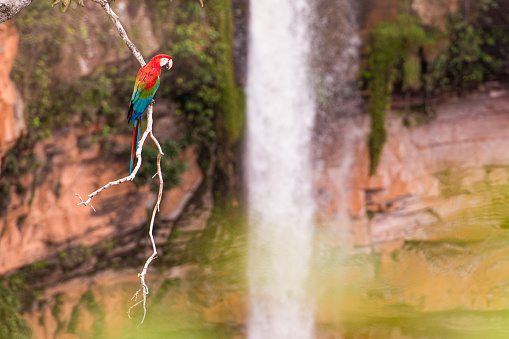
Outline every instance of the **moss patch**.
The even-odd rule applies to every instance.
[[[22,281],[12,278],[5,284],[0,284],[0,338],[32,338],[32,332],[26,321],[20,315],[21,304],[20,300],[22,299],[23,291],[24,290]]]
[[[381,22],[371,32],[372,39],[368,51],[368,67],[364,74],[364,84],[370,92],[370,100],[371,132],[368,139],[370,159],[370,174],[375,175],[387,136],[385,125],[386,110],[390,108],[393,91],[409,96],[411,94],[422,96],[424,104],[424,111],[427,116],[424,121],[430,120],[435,114],[430,106],[432,96],[454,92],[459,94],[478,85],[483,81],[501,79],[509,74],[509,62],[507,56],[509,52],[509,24],[494,21],[498,4],[493,0],[482,0],[471,4],[449,18],[448,25],[444,32],[422,24],[417,16],[410,12],[399,16],[394,22]],[[407,117],[407,126],[414,126],[413,121],[422,120],[422,117]]]

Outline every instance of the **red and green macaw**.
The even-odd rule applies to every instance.
[[[152,58],[149,63],[142,67],[140,69],[137,75],[133,92],[130,103],[130,107],[127,116],[128,123],[134,122],[131,157],[130,164],[130,170],[129,175],[131,175],[135,156],[137,150],[140,132],[140,127],[143,114],[151,102],[160,84],[161,67],[167,67],[168,71],[172,66],[172,57],[167,55],[160,54]]]

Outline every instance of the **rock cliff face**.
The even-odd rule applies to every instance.
[[[326,56],[326,62],[317,57],[321,73],[332,77],[334,85],[326,86],[327,90],[321,91],[314,150],[316,199],[318,205],[317,218],[325,242],[335,244],[339,243],[381,248],[397,248],[407,239],[424,236],[429,226],[439,226],[461,208],[463,202],[468,206],[469,197],[462,196],[452,203],[450,192],[472,191],[466,182],[475,185],[490,181],[493,172],[501,174],[507,164],[507,139],[504,133],[507,92],[496,83],[487,84],[476,93],[458,98],[442,98],[435,108],[437,118],[426,124],[411,128],[404,127],[409,124],[396,108],[389,114],[386,124],[388,136],[376,175],[370,177],[367,139],[370,131],[369,118],[364,115],[368,110],[368,99],[362,100],[351,80],[359,78],[357,63],[345,58],[335,67],[333,56],[342,54],[320,41],[317,45],[321,55]],[[338,1],[336,6],[317,5],[317,10],[324,19],[315,24],[318,34],[334,41],[333,46],[341,46],[341,51],[349,50],[355,60],[361,59],[370,43],[369,31],[382,21],[394,21],[400,12],[417,14],[423,24],[443,30],[448,15],[464,9],[458,1],[424,1],[416,0],[406,3],[406,8],[399,6],[396,0],[364,1],[353,4],[346,1]],[[325,27],[332,24],[345,26],[351,33],[345,36],[324,33],[333,29]],[[349,13],[356,5],[359,13],[357,22],[349,17],[344,18],[344,13]],[[504,14],[507,6],[500,2],[497,8]],[[359,56],[352,51],[360,46],[365,49]],[[355,42],[355,31],[362,42]]]
[[[2,65],[0,72],[0,112],[3,112],[0,116],[0,175],[1,173],[1,159],[10,148],[14,145],[21,134],[25,129],[25,123],[23,115],[23,103],[10,78],[10,74],[15,57],[18,51],[19,37],[16,28],[10,23],[0,25],[0,61]]]
[[[455,310],[477,311],[481,321],[500,316],[496,310],[506,310],[509,304],[507,296],[500,292],[508,278],[507,267],[507,242],[509,222],[509,134],[509,91],[494,90],[475,93],[461,98],[450,98],[436,105],[437,118],[429,123],[411,128],[406,127],[399,112],[391,111],[387,119],[388,139],[376,176],[368,176],[367,130],[369,123],[364,117],[343,119],[332,127],[336,132],[322,150],[325,154],[317,165],[316,178],[319,223],[317,245],[324,254],[318,255],[319,267],[311,279],[319,296],[316,317],[321,338],[341,332],[330,325],[339,323],[347,326],[365,320],[358,333],[377,333],[373,337],[400,337],[398,325],[386,325],[389,335],[368,325],[378,316],[399,318],[404,326],[418,318],[421,325],[461,332],[483,327]],[[444,324],[444,317],[457,324],[461,322],[461,329]],[[428,312],[442,312],[435,318],[426,318]]]
[[[507,169],[509,165],[509,136],[506,132],[509,125],[509,99],[506,92],[503,97],[495,98],[486,94],[480,94],[465,98],[451,100],[438,107],[436,120],[427,125],[410,130],[402,126],[400,119],[394,118],[390,124],[390,135],[378,175],[368,181],[368,185],[357,187],[364,189],[367,209],[374,213],[371,226],[373,241],[380,242],[400,241],[407,239],[427,237],[425,230],[428,225],[440,224],[450,220],[459,211],[474,208],[483,202],[475,194],[479,184],[493,185],[506,184],[508,177]]]
[[[507,170],[509,166],[509,136],[506,132],[509,122],[509,97],[506,91],[493,91],[489,93],[478,93],[462,98],[451,98],[437,106],[437,118],[428,124],[412,128],[405,127],[401,116],[394,112],[390,114],[387,122],[389,133],[388,141],[382,155],[380,166],[375,176],[368,176],[368,158],[366,142],[367,121],[362,117],[354,119],[344,119],[334,128],[338,133],[325,150],[326,156],[317,169],[319,216],[325,232],[333,231],[347,243],[352,240],[360,246],[391,244],[389,248],[398,248],[405,240],[418,239],[430,236],[427,232],[456,216],[459,211],[475,207],[482,203],[475,193],[479,184],[495,185],[507,182]],[[351,134],[350,129],[354,129],[358,132]]]
[[[21,195],[11,192],[11,202],[0,222],[1,231],[0,246],[5,251],[0,260],[0,274],[8,271],[57,254],[68,248],[80,245],[91,246],[105,239],[113,239],[148,224],[147,214],[153,207],[154,197],[147,187],[136,188],[132,183],[123,184],[104,191],[93,200],[93,204],[97,211],[77,206],[79,200],[74,194],[85,196],[112,180],[116,180],[128,174],[125,159],[116,160],[101,155],[99,144],[92,145],[88,148],[80,150],[79,142],[91,135],[92,129],[72,129],[66,132],[58,133],[51,138],[37,144],[34,150],[36,155],[46,166],[18,178],[21,185],[28,187],[36,180],[34,190]],[[196,152],[189,148],[183,154],[183,160],[188,163],[188,168],[182,175],[182,185],[164,193],[160,217],[164,220],[174,221],[202,181],[203,174],[196,161]],[[122,142],[129,143],[126,137]]]

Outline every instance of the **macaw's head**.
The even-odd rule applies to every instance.
[[[150,63],[154,65],[154,66],[157,65],[161,68],[165,67],[169,70],[172,66],[173,64],[172,57],[168,55],[161,54],[156,56],[151,59]]]

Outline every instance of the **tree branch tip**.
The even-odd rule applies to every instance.
[[[89,194],[89,200],[88,199],[86,203],[77,192],[75,195],[79,198],[81,202],[77,204],[77,206],[81,205],[85,207],[88,206],[90,206],[96,213],[96,209],[93,206],[89,201],[91,200],[92,197]]]
[[[137,300],[138,295],[140,291],[139,289],[133,296],[130,301],[134,300],[133,299]],[[130,310],[129,308],[129,310],[128,313]]]

